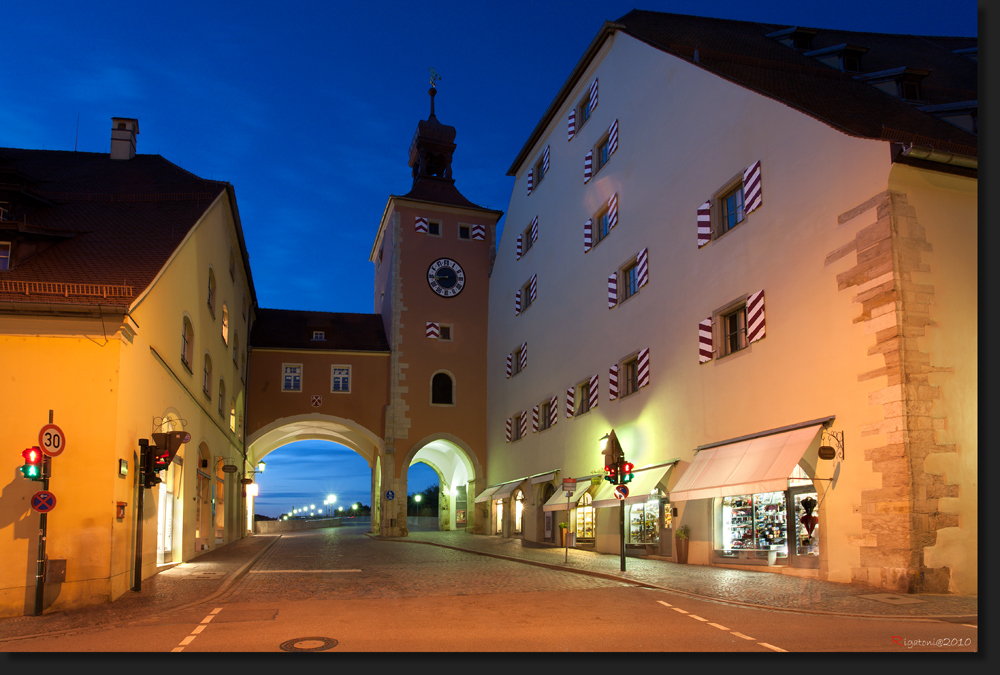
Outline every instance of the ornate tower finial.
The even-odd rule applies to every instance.
[[[435,85],[437,80],[442,79],[441,77],[433,67],[430,67],[429,70],[431,77],[430,81],[431,85],[429,92],[431,99],[430,118],[435,118],[434,97],[437,92]]]

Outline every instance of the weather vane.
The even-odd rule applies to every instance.
[[[429,67],[429,72],[431,73],[431,77],[430,82],[432,87],[435,87],[436,80],[442,79],[441,77],[433,67]]]

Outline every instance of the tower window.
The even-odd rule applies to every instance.
[[[469,225],[459,225],[459,238],[467,240],[471,238],[471,233]]]
[[[431,403],[437,405],[454,405],[454,383],[450,375],[446,373],[440,372],[433,376],[431,384]]]

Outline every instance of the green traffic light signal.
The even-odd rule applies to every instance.
[[[19,469],[23,476],[30,480],[37,481],[44,480],[42,467],[44,458],[40,448],[36,447],[26,448],[22,453],[25,463]]]

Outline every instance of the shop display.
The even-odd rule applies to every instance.
[[[785,557],[787,553],[787,524],[784,492],[742,495],[723,498],[721,518],[722,522],[722,549],[719,554],[725,557],[736,557],[741,551],[768,552],[775,551],[778,557]]]
[[[794,496],[795,510],[796,555],[818,557],[818,527],[819,521],[818,516],[814,514],[817,504],[816,493],[805,493]]]
[[[654,544],[658,542],[659,527],[658,529],[659,501],[647,501],[646,503],[630,505],[629,522],[629,543],[636,544]]]

